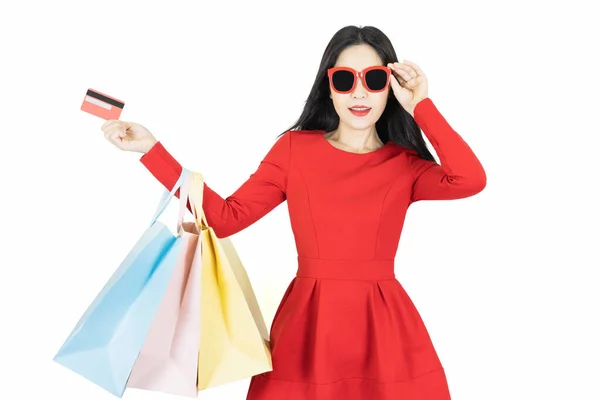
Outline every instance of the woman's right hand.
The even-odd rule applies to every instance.
[[[122,150],[142,153],[146,153],[156,144],[157,140],[148,129],[139,124],[120,120],[107,120],[101,128],[106,139],[118,148]]]

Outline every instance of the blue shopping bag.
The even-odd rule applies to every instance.
[[[182,240],[157,219],[163,213],[177,189],[181,187],[180,200],[180,217],[184,211],[187,200],[189,171],[183,169],[181,176],[171,191],[166,190],[163,195],[150,225],[85,312],[53,360],[108,391],[118,397],[122,397],[130,374],[140,352],[151,323],[165,293],[181,248]]]

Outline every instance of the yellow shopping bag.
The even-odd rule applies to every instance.
[[[194,172],[190,187],[190,196],[200,234],[202,258],[200,321],[200,344],[198,358],[198,390],[204,389],[246,378],[272,370],[272,365],[268,332],[250,281],[234,247],[229,238],[218,238],[207,222],[202,207],[202,199],[204,182],[201,173]]]

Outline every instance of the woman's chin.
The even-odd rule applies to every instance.
[[[348,124],[352,129],[357,130],[362,130],[370,128],[376,123],[370,119],[359,119],[355,117],[354,118],[349,119]]]

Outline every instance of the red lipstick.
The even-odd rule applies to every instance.
[[[370,112],[371,108],[363,105],[356,105],[349,108],[349,109],[352,114],[360,117],[365,116]]]

